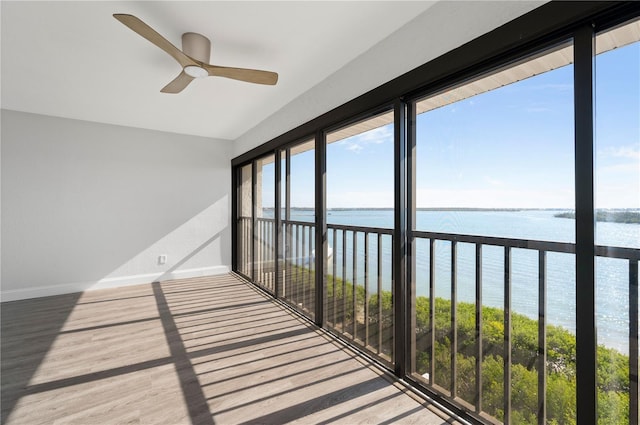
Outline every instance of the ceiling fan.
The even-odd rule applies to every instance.
[[[203,35],[191,32],[183,33],[182,38],[182,50],[177,48],[161,35],[137,17],[127,14],[113,14],[116,19],[173,57],[183,68],[178,76],[160,90],[164,93],[180,93],[193,79],[209,76],[219,76],[252,83],[271,85],[275,85],[278,79],[278,74],[273,72],[260,70],[219,66],[209,64],[211,48],[210,40]]]

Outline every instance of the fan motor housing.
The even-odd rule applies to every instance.
[[[206,63],[210,63],[211,43],[208,38],[200,34],[191,32],[187,32],[182,35],[182,51],[187,55],[197,60]]]

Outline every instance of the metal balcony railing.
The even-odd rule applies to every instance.
[[[327,327],[333,332],[370,353],[389,366],[393,364],[394,319],[393,300],[391,292],[392,272],[391,254],[393,243],[393,230],[389,229],[329,224],[328,229],[328,240],[332,250],[327,266],[329,271],[326,281],[325,315]]]
[[[252,277],[252,239],[253,235],[252,228],[252,221],[251,217],[239,217],[237,220],[237,244],[236,244],[238,264],[237,265],[237,271],[248,277]]]
[[[276,232],[274,219],[264,218],[258,218],[255,222],[256,227],[254,245],[254,253],[255,259],[253,276],[255,283],[259,285],[264,289],[273,294],[275,293],[276,278],[275,271],[275,262],[277,258],[275,250],[275,244]]]
[[[436,369],[439,365],[436,359],[436,296],[429,296],[429,320],[427,353],[429,369],[427,373],[414,373],[414,378],[433,391],[442,395],[454,403],[484,419],[499,423],[513,423],[511,417],[514,410],[512,403],[516,395],[512,394],[512,359],[513,329],[512,318],[513,274],[512,253],[515,248],[537,252],[538,262],[538,337],[533,368],[537,371],[537,423],[547,423],[547,348],[547,253],[575,254],[575,244],[530,240],[415,231],[410,232],[412,243],[425,240],[429,245],[429,294],[436,294],[436,264],[437,258],[436,243],[448,243],[450,267],[450,328],[447,336],[450,356],[447,367],[450,375],[447,388],[443,388],[441,383],[435,382]],[[486,389],[483,380],[483,355],[487,351],[483,344],[484,339],[483,330],[483,248],[488,246],[503,248],[503,317],[504,335],[502,351],[503,367],[502,389],[503,393],[503,407],[497,412],[487,412],[482,404]],[[473,396],[465,398],[458,390],[460,378],[457,369],[459,350],[457,306],[458,293],[457,254],[459,243],[475,245],[475,330],[474,347],[475,373]],[[630,424],[637,424],[638,412],[638,263],[640,256],[640,249],[595,246],[595,256],[620,259],[628,261],[629,289],[629,400]]]
[[[282,245],[284,252],[282,270],[280,297],[306,316],[314,319],[315,313],[315,253],[314,249],[315,243],[315,226],[308,222],[283,220]]]
[[[549,325],[547,307],[548,253],[575,256],[576,244],[555,242],[417,231],[409,231],[408,240],[412,247],[410,257],[413,282],[409,283],[413,301],[407,322],[414,339],[411,343],[412,367],[411,378],[420,386],[485,421],[500,423],[513,423],[512,416],[520,407],[511,405],[519,396],[512,393],[514,334],[512,300],[514,289],[514,250],[529,252],[537,257],[537,345],[533,347],[530,368],[537,371],[536,395],[538,423],[547,423],[547,379],[549,375],[547,330]],[[330,248],[327,257],[324,296],[324,321],[327,329],[391,367],[394,363],[394,302],[392,295],[393,275],[393,229],[328,224],[327,241]],[[315,267],[315,224],[307,222],[283,220],[278,232],[273,218],[259,218],[255,220],[255,240],[251,239],[251,219],[244,217],[238,221],[239,270],[265,289],[274,294],[277,285],[280,298],[308,317],[313,318],[316,292]],[[597,246],[593,249],[595,256],[626,261],[628,266],[628,293],[629,341],[629,424],[638,424],[638,264],[640,260],[640,249]],[[473,298],[475,326],[471,358],[474,364],[473,382],[462,382],[458,367],[461,342],[458,335],[459,319],[459,246],[473,246],[475,290]],[[484,249],[502,254],[502,314],[503,338],[500,346],[486,347],[483,332],[483,257]],[[441,330],[436,327],[436,288],[441,278],[436,272],[436,264],[443,249],[447,250],[449,295],[448,326],[445,339],[436,341]],[[502,406],[488,409],[484,400],[493,386],[483,377],[483,364],[485,353],[501,351],[503,376],[501,380]],[[416,261],[428,262],[428,325],[424,328],[416,328]],[[448,360],[436,359],[436,345],[448,343]],[[416,355],[426,356],[427,370],[416,370]],[[427,339],[426,349],[416,349],[417,334]],[[447,379],[438,381],[438,368],[445,366]],[[416,243],[428,246],[428,252],[416,252]],[[464,393],[459,389],[463,383],[466,389]],[[277,236],[279,252],[275,251]]]

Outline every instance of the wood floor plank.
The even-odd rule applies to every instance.
[[[399,423],[442,424],[455,422],[434,408],[409,396],[383,376],[383,372],[232,274],[172,281],[6,303],[2,303],[1,363],[2,423],[7,425],[38,424],[188,424],[211,425],[216,424],[349,423]]]

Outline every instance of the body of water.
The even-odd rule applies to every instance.
[[[558,210],[521,210],[515,211],[471,210],[429,211],[416,212],[416,230],[460,234],[575,243],[575,220],[554,217]],[[628,354],[629,301],[628,261],[598,257],[596,261],[597,293],[597,331],[599,343]],[[576,314],[576,302],[575,254],[547,253],[547,323],[561,326],[575,333]],[[512,310],[535,319],[538,315],[538,252],[534,250],[512,249]],[[482,292],[484,305],[502,308],[504,304],[504,248],[484,246],[482,257]],[[475,302],[475,248],[473,244],[457,243],[457,297],[460,302]],[[329,210],[327,217],[328,224],[337,224],[389,228],[393,228],[393,210]],[[596,228],[596,241],[598,245],[635,248],[640,249],[640,225],[604,222],[598,222]],[[451,298],[451,254],[449,242],[438,241],[435,249],[436,271],[435,292],[438,297]],[[415,271],[416,292],[418,296],[429,296],[429,244],[427,240],[416,240]],[[384,289],[391,290],[391,240],[387,237],[382,244],[382,280]],[[291,220],[314,221],[314,211],[292,209]],[[341,238],[334,242],[330,231],[329,242],[334,254],[341,262],[342,250]],[[377,238],[370,238],[370,264],[376,265]],[[347,236],[347,248],[345,252],[349,269],[351,269],[352,247],[351,239]],[[359,283],[365,282],[363,267],[359,265],[356,277]],[[364,258],[364,240],[358,242],[358,258]],[[371,282],[375,281],[376,272],[375,267],[369,271]],[[342,275],[341,270],[336,270],[336,275]],[[353,277],[348,270],[347,278]],[[372,290],[377,286],[372,282]]]

